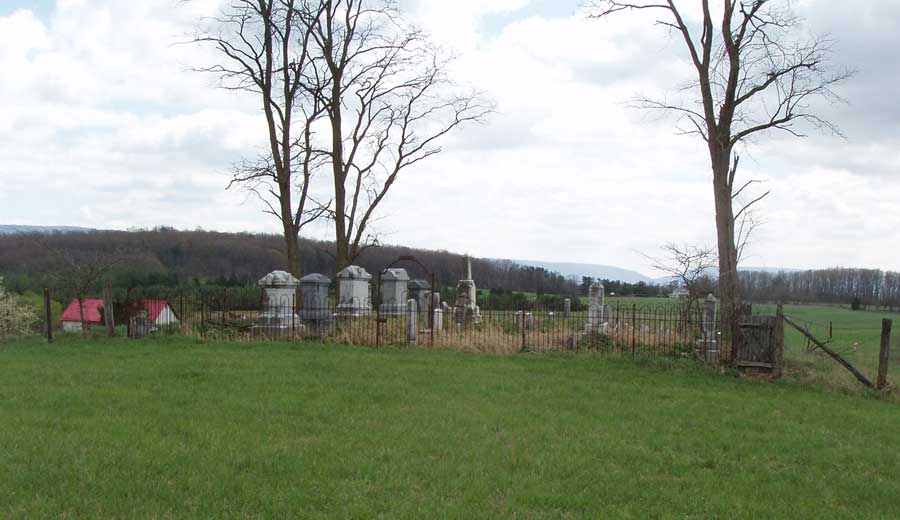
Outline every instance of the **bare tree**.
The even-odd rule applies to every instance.
[[[448,59],[430,44],[425,34],[405,22],[391,0],[321,0],[314,5],[322,11],[318,17],[308,16],[310,40],[322,72],[316,76],[323,81],[318,89],[330,129],[330,140],[326,146],[334,187],[334,199],[330,212],[335,224],[336,270],[347,266],[368,246],[377,244],[377,236],[371,229],[377,210],[402,171],[441,152],[440,139],[464,123],[481,121],[492,109],[471,92],[459,93],[447,76]]]
[[[86,335],[88,326],[84,316],[84,302],[89,292],[95,289],[124,258],[121,252],[117,251],[110,252],[98,251],[87,253],[80,253],[74,250],[57,248],[51,245],[46,247],[55,258],[59,266],[54,275],[56,279],[56,285],[74,296],[78,303],[79,309],[79,316],[82,326],[82,333]]]
[[[318,203],[310,194],[310,181],[322,158],[313,145],[313,125],[323,114],[325,108],[316,87],[322,83],[316,76],[315,56],[307,52],[310,41],[307,27],[315,22],[303,18],[308,16],[314,19],[321,13],[307,2],[296,0],[232,0],[219,16],[206,21],[207,29],[199,31],[192,41],[212,45],[218,52],[222,62],[196,70],[216,74],[223,89],[248,92],[258,96],[266,123],[267,150],[258,156],[235,165],[229,188],[239,186],[258,196],[266,206],[266,212],[279,219],[284,237],[289,271],[296,276],[301,275],[301,260],[299,256],[298,237],[303,227],[325,214],[327,204]]]
[[[709,0],[678,3],[674,0],[631,1],[599,0],[590,7],[590,17],[603,18],[624,11],[654,11],[663,14],[655,23],[674,32],[684,44],[694,69],[695,81],[683,91],[695,93],[686,101],[642,100],[645,107],[674,112],[686,123],[683,133],[699,136],[707,143],[712,170],[716,217],[722,326],[732,334],[732,363],[736,360],[740,345],[739,310],[740,296],[737,270],[738,250],[735,240],[735,223],[755,204],[769,192],[749,197],[747,202],[735,212],[734,201],[758,181],[753,179],[739,183],[737,177],[739,157],[734,148],[751,137],[775,130],[801,137],[798,122],[838,132],[834,125],[811,111],[810,104],[814,99],[839,100],[832,88],[853,74],[847,70],[830,72],[831,38],[819,36],[800,38],[800,21],[791,11],[787,1],[769,0],[722,0],[722,10],[714,14]],[[691,24],[688,9],[698,9],[699,24]]]
[[[680,245],[673,243],[668,243],[662,246],[663,256],[655,257],[644,255],[650,261],[653,268],[666,273],[675,279],[677,283],[686,289],[688,294],[683,308],[687,317],[698,300],[704,297],[713,284],[710,278],[710,271],[717,263],[715,248],[690,245]]]

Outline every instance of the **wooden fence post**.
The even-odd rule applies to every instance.
[[[114,312],[111,286],[107,283],[104,288],[103,294],[104,298],[104,318],[107,331],[108,337],[113,337],[115,333]]]
[[[48,343],[53,343],[53,334],[52,330],[53,328],[51,307],[50,292],[49,288],[44,288],[43,293],[44,312],[46,329],[46,334]]]
[[[777,305],[774,336],[775,342],[775,347],[772,372],[772,376],[777,379],[782,377],[784,362],[784,322],[783,307],[780,303]]]
[[[890,353],[890,339],[892,324],[892,320],[886,319],[882,319],[882,328],[878,372],[876,387],[879,389],[883,389],[887,384],[887,376]]]

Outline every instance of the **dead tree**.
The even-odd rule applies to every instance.
[[[739,158],[735,148],[750,138],[775,130],[801,137],[800,122],[838,133],[834,125],[811,111],[811,102],[818,98],[832,101],[839,100],[832,88],[852,75],[850,70],[831,71],[831,38],[819,36],[800,36],[800,23],[785,0],[722,0],[721,12],[714,13],[708,0],[681,2],[670,0],[628,2],[615,0],[598,0],[591,5],[589,17],[603,18],[625,11],[659,12],[661,16],[655,23],[674,32],[683,43],[693,68],[695,80],[681,92],[688,94],[685,100],[641,100],[642,107],[673,112],[680,117],[682,133],[699,136],[707,143],[713,177],[719,271],[719,290],[722,308],[722,327],[732,335],[732,364],[740,350],[738,258],[735,223],[769,192],[746,197],[756,180],[739,181],[737,177]],[[734,200],[743,195],[747,201],[735,211]]]
[[[680,245],[673,243],[667,243],[662,248],[664,256],[656,257],[644,255],[650,261],[652,267],[669,275],[688,291],[688,296],[682,307],[683,321],[689,321],[696,307],[696,303],[707,294],[713,285],[710,275],[710,270],[718,263],[714,248],[688,245]]]
[[[194,42],[212,45],[218,52],[221,62],[195,70],[218,75],[221,88],[252,93],[258,97],[266,123],[266,150],[257,156],[236,164],[228,187],[241,187],[256,195],[266,206],[265,212],[278,218],[284,238],[289,272],[299,277],[301,273],[298,238],[302,228],[325,214],[327,203],[321,204],[310,195],[310,180],[323,158],[314,145],[314,126],[324,113],[321,97],[316,89],[322,82],[316,76],[316,58],[308,52],[309,34],[305,29],[314,22],[303,18],[319,16],[319,12],[301,0],[233,0],[219,16],[208,20],[193,38]]]
[[[57,285],[74,296],[78,303],[79,315],[83,335],[87,334],[87,325],[84,314],[84,302],[89,292],[96,289],[100,284],[123,259],[122,253],[115,251],[110,253],[99,251],[88,253],[82,253],[69,249],[56,249],[49,245],[50,250],[57,260],[59,266],[54,275]]]
[[[335,227],[336,269],[340,270],[348,265],[368,246],[377,244],[377,235],[371,230],[377,211],[402,171],[441,152],[440,140],[462,124],[480,121],[492,110],[473,92],[463,92],[447,78],[448,59],[430,44],[425,34],[404,21],[391,0],[322,0],[313,4],[313,9],[322,11],[317,17],[308,16],[311,50],[321,71],[317,76],[322,82],[317,89],[329,124],[330,138],[325,145],[334,185],[334,201],[329,211]]]

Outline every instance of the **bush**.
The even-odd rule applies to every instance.
[[[851,309],[855,311],[860,310],[862,304],[861,300],[857,297],[852,300],[851,305]]]
[[[13,294],[7,293],[4,287],[2,278],[0,278],[0,339],[20,335],[27,334],[38,320],[37,316],[29,309],[25,306],[19,304],[17,297]]]

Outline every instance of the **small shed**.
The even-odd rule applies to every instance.
[[[61,315],[60,319],[63,331],[78,331],[82,330],[82,311],[85,323],[89,326],[102,324],[102,309],[104,304],[103,299],[87,298],[82,301],[83,311],[79,307],[79,300],[74,298]]]
[[[141,308],[146,311],[150,322],[156,326],[177,324],[179,321],[174,311],[166,300],[141,300],[140,304]],[[73,299],[61,316],[60,320],[64,331],[78,331],[82,330],[81,314],[78,299]],[[83,304],[84,322],[89,326],[102,324],[102,310],[104,306],[104,300],[95,298],[85,298]]]

